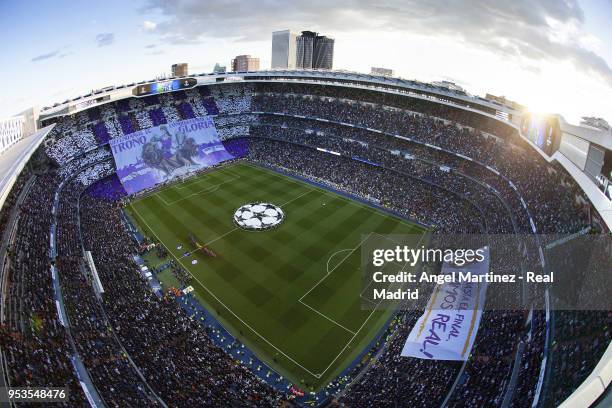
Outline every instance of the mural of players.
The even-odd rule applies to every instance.
[[[163,125],[159,127],[161,134],[157,133],[146,143],[142,146],[142,152],[141,156],[144,163],[149,166],[162,171],[167,178],[174,170],[182,167],[192,165],[197,165],[193,158],[197,153],[197,145],[193,137],[187,137],[183,132],[177,132],[174,141],[172,136],[167,127]]]
[[[210,117],[204,117],[184,120],[138,131],[110,141],[111,149],[117,165],[117,172],[126,190],[131,194],[171,179],[220,162],[233,158],[225,149],[219,138],[215,128],[214,123]]]

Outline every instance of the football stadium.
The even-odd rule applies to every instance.
[[[42,404],[82,407],[609,407],[612,403],[612,302],[612,190],[608,178],[612,169],[612,134],[609,128],[570,124],[559,114],[535,114],[504,98],[476,96],[456,87],[380,74],[328,69],[289,67],[270,69],[229,69],[109,86],[0,122],[2,141],[0,199],[0,280],[1,284],[0,337],[0,404],[11,406]],[[298,55],[310,33],[297,38]]]

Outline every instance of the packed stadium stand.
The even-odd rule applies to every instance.
[[[47,386],[66,384],[72,406],[97,401],[106,406],[257,406],[300,405],[287,389],[274,388],[213,343],[207,328],[192,320],[170,295],[157,296],[142,277],[133,257],[147,250],[132,239],[121,210],[126,193],[117,177],[108,141],[133,132],[186,119],[211,116],[226,149],[235,157],[320,182],[369,200],[443,233],[514,234],[520,235],[589,233],[610,234],[608,226],[574,178],[557,161],[548,161],[520,133],[519,126],[495,115],[495,109],[461,94],[432,97],[438,90],[425,84],[414,84],[410,91],[393,82],[368,84],[368,78],[342,79],[329,72],[310,80],[258,75],[239,81],[205,82],[189,89],[140,97],[119,90],[114,97],[89,104],[51,108],[41,115],[42,125],[54,125],[27,167],[21,171],[3,205],[0,220],[2,239],[2,361],[5,383],[15,386]],[[338,391],[317,402],[321,405],[356,407],[558,406],[590,376],[608,349],[612,334],[612,314],[608,311],[549,311],[549,293],[543,288],[524,299],[530,311],[486,310],[470,357],[466,363],[401,358],[402,344],[422,310],[398,311],[383,338],[372,348],[377,357],[354,367]],[[525,247],[525,263],[538,270],[546,269],[539,238]],[[82,252],[91,251],[104,292],[97,291]],[[504,269],[502,253],[492,254],[492,269]]]

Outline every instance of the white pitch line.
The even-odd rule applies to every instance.
[[[156,196],[158,198],[162,201],[163,201],[164,205],[169,206],[170,204],[164,199],[162,195],[158,194],[160,193],[164,190],[160,190],[162,191],[157,191],[152,194],[152,196]]]
[[[166,204],[168,206],[170,206],[183,201],[193,196],[199,195],[203,193],[211,193],[218,190],[222,185],[230,183],[235,181],[237,179],[231,179],[218,184],[212,185],[199,191],[186,196],[179,199]]]
[[[202,177],[197,177],[183,182],[171,187],[173,189],[179,190],[186,189],[193,185],[196,185],[202,182],[207,182],[207,183],[211,182],[208,179],[216,172],[208,172],[204,174],[203,173]],[[234,180],[240,178],[240,175],[235,174],[227,170],[222,173],[232,176]]]
[[[359,296],[361,299],[375,305],[378,305],[379,303],[378,304],[364,296],[364,294],[367,290],[374,282],[375,281],[371,280],[370,281],[366,286],[361,292]],[[401,263],[397,262],[393,261],[395,262],[391,262],[391,264],[397,264],[402,265],[402,269],[399,271],[401,272],[405,266],[405,263],[403,266]],[[383,236],[381,234],[375,233],[373,233],[381,236]]]
[[[308,194],[312,192],[312,191],[316,191],[316,190],[312,188],[307,191],[292,199],[278,206],[281,207],[285,206]]]
[[[221,235],[206,243],[201,247],[192,251],[189,252],[180,257],[180,259],[191,256],[194,253],[205,247],[206,247],[229,234],[240,228],[236,227],[235,228]]]
[[[145,199],[153,196],[169,189],[174,189],[186,181],[182,181],[178,180],[172,180],[170,184],[166,186],[162,187],[156,187],[152,190],[136,198],[132,198],[129,203],[134,203],[139,202]],[[205,172],[198,174],[193,174],[189,176],[189,178],[193,177],[198,180],[203,177],[208,176],[212,173],[210,170],[205,170]],[[218,168],[219,171],[232,168],[238,165],[235,163],[231,163]]]
[[[326,273],[330,273],[329,268],[329,263],[333,257],[340,253],[347,251],[351,251],[354,249],[352,248],[345,248],[347,249],[342,249],[333,253],[328,259],[326,267]]]
[[[304,294],[298,301],[300,301],[303,299],[324,280],[339,266],[358,248],[370,237],[372,233],[370,233],[355,247],[330,271],[323,276],[319,281]]]
[[[399,244],[403,244],[402,243],[391,238],[387,236],[389,234],[382,234],[375,232],[373,234],[377,235],[392,242]],[[414,235],[412,234],[403,234],[406,235]]]
[[[363,295],[366,291],[374,282],[373,280],[369,280],[371,281],[366,286],[361,292],[359,296],[364,300],[366,300],[372,303],[375,303],[370,300],[362,297]]]
[[[376,310],[376,306],[370,314],[355,333],[339,353],[331,362],[326,369],[322,372],[316,375],[317,378],[320,378],[335,362],[344,352],[348,347],[353,340],[355,339],[359,332],[360,332]]]
[[[373,301],[364,297],[360,294],[360,297],[362,300],[374,305],[377,307],[379,304],[380,303],[376,303]]]
[[[312,307],[306,303],[300,300],[299,301],[300,303],[309,308],[324,318],[340,327],[341,328],[351,333],[351,334],[355,334],[355,332],[347,328],[341,324],[330,318],[324,314],[317,310]]]

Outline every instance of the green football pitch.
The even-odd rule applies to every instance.
[[[409,234],[420,239],[426,233],[423,228],[337,194],[276,172],[243,162],[213,170],[132,201],[127,210],[146,235],[162,243],[170,253],[193,277],[193,285],[198,300],[239,340],[244,343],[272,368],[300,387],[317,390],[327,384],[354,360],[372,340],[391,316],[393,310],[366,310],[362,307],[361,246],[376,234]],[[282,207],[286,218],[277,228],[265,231],[245,231],[235,226],[232,213],[240,206],[252,202],[268,202]],[[210,258],[202,249],[186,256],[185,252],[194,250],[189,241],[190,233],[218,255]]]

